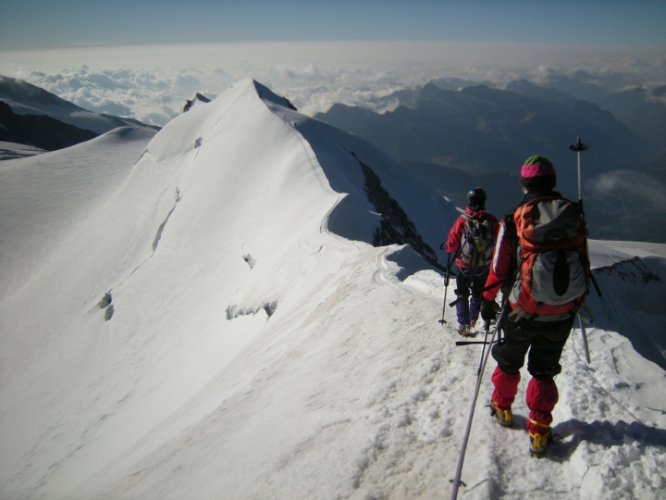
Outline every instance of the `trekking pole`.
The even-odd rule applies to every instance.
[[[446,306],[446,297],[448,289],[449,282],[450,276],[451,258],[451,254],[448,254],[447,261],[447,266],[445,272],[445,280],[444,282],[445,286],[444,299],[442,309],[442,316],[438,323],[443,325],[447,322],[444,317]]]
[[[485,321],[484,324],[484,329],[485,333],[484,338],[482,351],[479,366],[477,373],[477,376],[480,376],[481,372],[482,365],[485,354],[486,346],[490,328],[490,321]]]
[[[583,343],[586,360],[589,365],[591,363],[590,358],[588,342],[585,327],[582,319],[580,313],[577,313],[577,315],[579,323],[583,338]]]
[[[451,500],[456,500],[457,498],[459,487],[462,483],[461,478],[464,461],[467,445],[469,438],[475,409],[482,379],[483,372],[490,354],[490,349],[485,351],[481,361],[481,366],[477,376],[476,385],[471,406],[464,437],[459,456],[455,478],[453,481],[453,487],[451,496]],[[499,316],[497,320],[495,329],[490,340],[491,345],[498,332],[501,324],[508,308],[506,297],[503,297],[503,304]]]

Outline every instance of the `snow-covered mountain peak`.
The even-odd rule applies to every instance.
[[[0,312],[3,322],[2,353],[3,398],[24,403],[6,406],[5,422],[25,422],[27,427],[3,435],[2,480],[4,491],[62,494],[100,469],[101,463],[91,457],[119,458],[169,417],[212,382],[214,392],[174,421],[177,429],[204,416],[272,364],[251,354],[257,348],[270,358],[283,356],[271,337],[293,346],[307,339],[314,324],[320,330],[359,286],[341,270],[349,267],[372,281],[375,274],[391,279],[386,269],[408,266],[410,274],[429,265],[413,252],[399,252],[391,262],[379,258],[386,250],[368,243],[409,243],[431,261],[444,226],[454,218],[454,208],[402,173],[399,165],[367,144],[300,114],[262,85],[246,79],[207,104],[201,103],[176,118],[150,139],[128,129],[118,129],[88,143],[37,157],[8,161],[0,174],[0,196],[3,291]],[[231,386],[217,375],[239,363],[247,366]],[[33,460],[39,461],[40,484],[20,479]],[[44,454],[32,439],[46,432],[51,452]],[[55,466],[47,456],[70,455]],[[260,336],[268,343],[247,351]]]
[[[452,206],[409,177],[396,162],[366,143],[298,113],[286,98],[278,96],[265,86],[251,79],[245,79],[236,84],[210,103],[200,105],[173,120],[148,144],[146,161],[160,161],[184,155],[186,161],[179,161],[173,175],[180,176],[191,170],[193,176],[182,181],[184,186],[190,181],[204,183],[203,189],[228,190],[231,182],[234,197],[249,191],[235,206],[245,203],[257,207],[255,193],[260,190],[261,209],[280,218],[270,227],[287,239],[305,213],[317,213],[317,204],[327,215],[318,217],[315,224],[345,237],[372,243],[381,225],[414,224],[413,238],[424,240],[414,247],[435,262],[436,258],[432,250],[421,250],[426,247],[435,248],[442,236],[441,229],[442,220],[448,222],[454,212]],[[394,202],[403,210],[403,220],[388,220],[388,209],[383,212],[377,203],[390,203],[390,192],[396,193]],[[389,190],[372,194],[368,185],[373,183],[372,175],[379,175],[376,188],[381,191],[383,181]],[[283,214],[279,208],[285,210],[302,203],[303,207],[295,208],[293,214]],[[205,165],[205,171],[195,168],[195,164]],[[341,206],[337,206],[341,198],[347,198]],[[433,212],[425,214],[424,207]],[[342,212],[344,221],[338,221]]]

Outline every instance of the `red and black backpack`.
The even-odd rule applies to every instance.
[[[584,299],[589,287],[590,271],[587,249],[587,232],[582,212],[579,205],[562,197],[555,192],[531,200],[519,206],[513,214],[517,239],[517,274],[509,296],[510,303],[519,307],[532,316],[561,316],[565,317],[574,315]]]

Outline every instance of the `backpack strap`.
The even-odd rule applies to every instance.
[[[520,256],[519,239],[517,234],[517,230],[514,217],[515,213],[515,210],[504,216],[504,237],[510,245],[511,253],[510,267],[506,275],[505,281],[502,285],[502,289],[508,294],[518,276],[520,268]]]
[[[515,245],[518,239],[517,235],[517,231],[514,218],[515,211],[512,211],[504,216],[503,220],[505,228],[504,227],[505,234],[505,238],[507,238]]]

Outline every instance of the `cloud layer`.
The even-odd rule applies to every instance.
[[[366,42],[362,43],[319,43],[306,44],[290,43],[266,44],[262,43],[100,48],[90,48],[65,51],[0,52],[0,74],[24,79],[92,111],[137,118],[148,123],[162,125],[181,111],[185,101],[199,91],[213,98],[242,77],[251,76],[289,98],[303,113],[310,114],[325,111],[335,102],[381,110],[389,104],[383,98],[397,90],[423,84],[434,79],[454,77],[500,85],[519,77],[541,82],[558,74],[574,75],[584,68],[586,77],[610,88],[621,88],[634,85],[657,85],[666,83],[666,54],[647,51],[572,47],[495,44]]]

